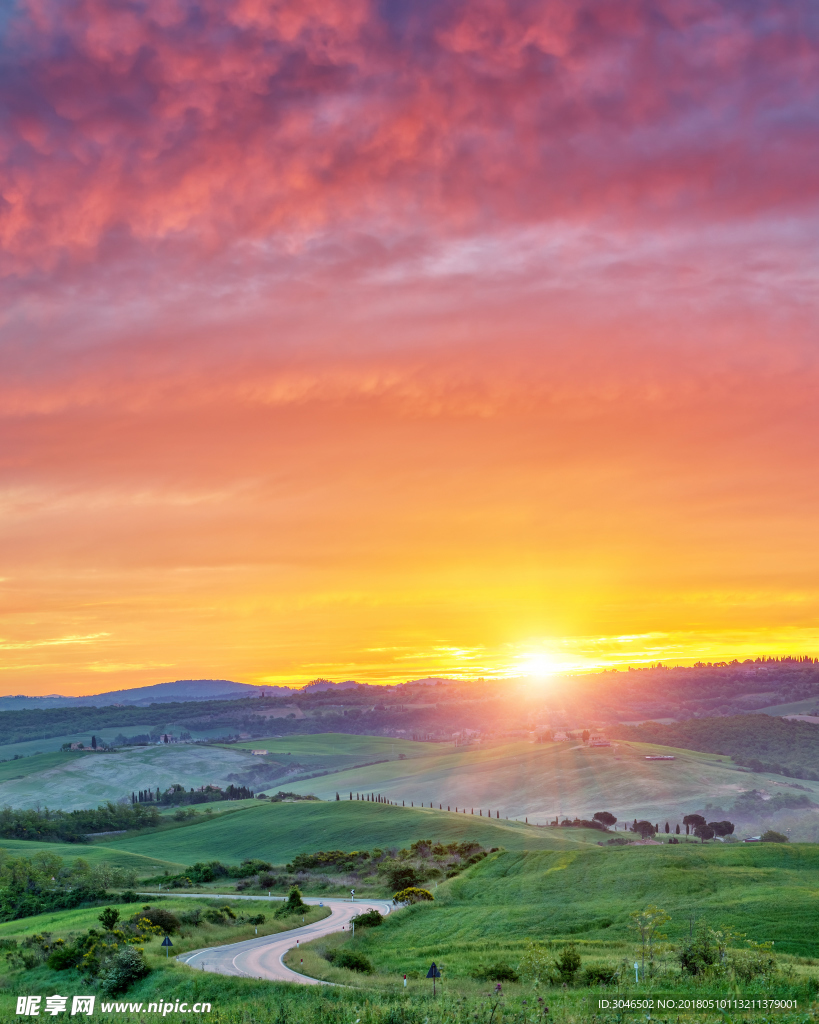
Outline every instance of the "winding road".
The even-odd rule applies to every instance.
[[[284,981],[302,984],[327,984],[319,980],[293,971],[283,963],[284,954],[299,944],[347,928],[352,917],[374,907],[385,916],[395,909],[390,901],[361,899],[352,902],[348,899],[306,897],[303,902],[312,905],[322,905],[331,908],[331,914],[323,920],[286,931],[225,945],[205,948],[180,954],[176,959],[196,969],[226,975],[234,975],[274,981]],[[199,898],[282,902],[284,897],[241,896],[234,894],[185,894],[173,893],[174,897]],[[144,896],[161,894],[142,892]]]

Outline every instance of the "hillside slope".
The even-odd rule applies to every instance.
[[[155,856],[185,864],[214,859],[235,864],[246,858],[259,858],[281,865],[298,853],[332,849],[345,850],[402,847],[424,838],[446,843],[473,840],[488,848],[569,850],[595,842],[601,837],[599,832],[576,829],[552,830],[503,821],[428,809],[395,807],[378,803],[335,801],[329,803],[293,803],[263,804],[162,833],[112,839],[106,846],[113,849]]]
[[[439,747],[437,752],[405,762],[397,761],[330,775],[291,786],[296,792],[312,792],[323,798],[334,798],[335,792],[379,792],[391,800],[472,807],[500,811],[501,816],[546,823],[556,817],[590,817],[595,811],[609,810],[622,821],[646,817],[653,821],[679,821],[684,814],[703,808],[708,802],[728,807],[742,791],[788,786],[779,775],[742,771],[729,758],[688,750],[664,748],[638,743],[620,743],[617,748],[587,748],[569,743],[536,744],[517,742],[477,747]],[[646,755],[656,753],[673,754],[677,760],[669,762],[646,761]],[[819,784],[805,782],[804,791],[819,804]]]
[[[760,845],[703,848],[684,844],[679,846],[590,849],[559,852],[497,853],[459,877],[439,886],[434,904],[421,905],[386,922],[378,935],[356,938],[356,944],[383,972],[426,971],[431,960],[444,965],[448,976],[464,974],[479,960],[503,959],[517,964],[527,941],[563,938],[577,941],[583,957],[596,952],[610,955],[623,940],[634,941],[629,915],[654,902],[672,915],[665,930],[672,941],[688,934],[693,919],[715,928],[729,927],[757,941],[774,941],[776,950],[810,956],[819,955],[819,924],[804,908],[812,904],[819,882],[819,847]]]

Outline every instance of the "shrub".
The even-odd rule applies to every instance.
[[[415,887],[410,887],[396,893],[392,901],[397,904],[402,903],[406,903],[413,904],[426,901],[434,901],[433,895],[427,890]]]
[[[51,970],[60,971],[72,968],[75,964],[80,954],[73,945],[69,944],[55,947],[51,952],[47,960],[47,965]]]
[[[771,950],[771,943],[757,944],[749,941],[750,948],[733,952],[729,959],[730,966],[737,977],[744,982],[749,982],[760,976],[775,974],[778,969],[776,960]]]
[[[166,934],[171,934],[179,930],[180,926],[180,920],[176,915],[169,911],[162,908],[149,907],[135,915],[134,921],[139,920],[146,919],[155,927],[160,929]]]
[[[572,943],[564,947],[555,961],[555,965],[561,982],[572,984],[581,966],[581,957],[577,951],[576,946]]]
[[[362,927],[368,927],[381,925],[383,921],[382,915],[376,909],[372,909],[364,913],[358,915],[352,918],[350,922],[357,926]]]
[[[135,891],[129,889],[122,892],[120,897],[120,901],[127,904],[134,903],[139,901],[139,897]]]
[[[552,970],[552,961],[547,949],[544,945],[535,943],[530,940],[527,945],[519,966],[520,975],[534,981],[545,981],[550,977]]]
[[[98,919],[105,929],[107,931],[112,931],[115,927],[120,917],[119,911],[111,907],[107,907],[98,915]]]
[[[202,907],[197,907],[191,910],[184,911],[179,914],[180,923],[194,926],[199,924],[202,918]]]
[[[399,862],[391,866],[387,872],[387,876],[389,887],[397,891],[418,886],[424,879],[414,867]]]
[[[258,859],[247,859],[242,862],[239,868],[234,870],[234,875],[241,878],[251,877],[262,872],[268,872],[272,869],[272,865],[268,862]]]
[[[325,958],[335,966],[361,973],[373,973],[373,966],[370,960],[363,954],[348,950],[343,949],[335,951],[329,951],[325,954]]]
[[[150,970],[141,951],[131,946],[126,945],[115,953],[110,959],[107,967],[100,979],[103,991],[109,995],[116,995],[124,992],[136,981],[148,975]]]
[[[260,914],[248,918],[248,923],[255,926],[262,925],[264,924],[266,919],[264,914]]]
[[[790,841],[787,836],[773,830],[768,830],[760,836],[762,842],[786,843]]]
[[[614,984],[615,979],[615,971],[611,968],[598,965],[594,965],[586,968],[583,972],[582,978],[584,983],[589,986]]]
[[[308,905],[303,902],[301,893],[297,886],[293,886],[291,889],[287,899],[275,912],[274,916],[279,918],[298,913],[302,913],[308,909]]]
[[[478,980],[495,981],[515,981],[519,980],[519,974],[508,963],[501,961],[496,961],[495,963],[486,965],[479,965],[472,976]]]
[[[698,931],[694,939],[683,945],[678,952],[678,956],[682,972],[695,976],[707,975],[713,972],[719,961],[719,949],[712,931],[703,926]]]

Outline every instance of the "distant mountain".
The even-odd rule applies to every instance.
[[[197,680],[180,680],[130,689],[112,691],[100,694],[77,697],[50,695],[42,697],[31,697],[23,695],[0,697],[0,710],[43,708],[51,708],[63,706],[91,706],[100,707],[113,705],[134,706],[147,706],[153,703],[166,703],[213,700],[228,700],[259,696],[263,693],[272,696],[286,696],[293,692],[290,688],[275,686],[257,686],[225,680],[201,679]]]
[[[302,688],[302,692],[306,693],[330,690],[348,690],[367,684],[359,684],[353,680],[349,680],[337,683],[324,679],[317,679],[308,683]]]

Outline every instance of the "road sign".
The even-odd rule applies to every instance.
[[[172,942],[167,934],[162,941],[161,945],[162,947],[172,947]],[[168,957],[168,949],[166,948],[166,960]]]
[[[427,974],[426,978],[432,978],[433,982],[433,994],[435,997],[436,991],[436,979],[441,977],[441,974],[437,967],[435,963],[433,962]]]

